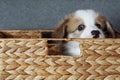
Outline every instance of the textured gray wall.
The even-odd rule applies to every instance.
[[[119,23],[120,19],[120,0],[0,0],[0,29],[54,29],[56,24],[67,14],[76,11],[78,9],[93,9],[101,13],[108,18],[115,27],[115,28],[120,29]]]

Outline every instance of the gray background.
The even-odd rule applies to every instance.
[[[99,12],[108,18],[111,23],[115,26],[115,28],[120,30],[119,26],[120,18],[120,0],[0,0],[0,29],[54,29],[56,24],[62,19],[64,18],[64,16],[79,9],[93,9]]]

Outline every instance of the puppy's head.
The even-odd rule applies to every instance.
[[[96,12],[92,10],[80,10],[76,11],[76,12],[69,15],[62,21],[59,23],[57,28],[53,34],[53,37],[60,38],[114,38],[115,36],[115,34],[111,25],[107,19],[103,16]]]

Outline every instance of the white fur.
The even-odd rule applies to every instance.
[[[75,14],[75,18],[76,18],[80,19],[78,18],[82,19],[86,27],[82,33],[79,37],[80,38],[93,38],[93,35],[91,35],[91,31],[96,30],[100,31],[100,37],[98,38],[104,38],[105,37],[102,31],[103,30],[101,30],[95,26],[95,20],[96,18],[99,14],[96,12],[92,10],[79,10],[74,13]]]
[[[91,31],[96,30],[100,31],[99,39],[100,38],[104,38],[105,37],[102,31],[103,30],[101,30],[95,26],[95,19],[98,15],[99,14],[92,10],[79,10],[74,13],[75,17],[75,18],[82,19],[86,27],[83,31],[82,34],[78,32],[80,31],[76,31],[73,33],[68,34],[68,38],[93,38],[93,34],[92,36]],[[80,51],[79,44],[81,43],[74,41],[71,42],[71,41],[66,44],[67,51],[69,54],[67,55],[80,55]],[[79,33],[80,35],[78,35]]]
[[[67,51],[65,52],[67,56],[68,55],[75,56],[76,55],[80,55],[80,53],[79,42],[75,41],[70,41],[68,42],[63,46],[66,47]]]

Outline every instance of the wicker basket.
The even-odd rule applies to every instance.
[[[44,30],[25,30],[27,31],[19,30],[13,30],[9,31],[7,30],[3,30],[1,31],[0,31],[3,38],[0,39],[0,80],[120,80],[120,39],[73,39],[78,41],[81,43],[80,47],[82,54],[81,56],[72,56],[52,55],[48,55],[50,54],[54,54],[54,52],[50,53],[49,52],[48,50],[55,48],[55,44],[49,44],[48,42],[52,40],[53,41],[63,40],[68,41],[72,39],[60,39],[45,38],[46,35],[48,38],[47,34],[51,33],[54,31]],[[119,38],[119,33],[118,36]]]

